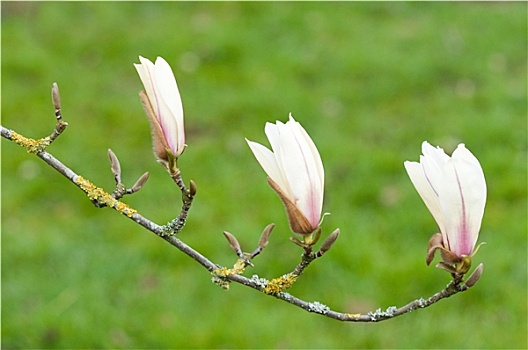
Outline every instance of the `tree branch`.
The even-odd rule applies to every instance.
[[[29,153],[33,153],[65,177],[71,182],[86,193],[89,198],[99,207],[107,206],[114,209],[163,239],[197,262],[219,279],[228,283],[233,282],[249,287],[308,311],[341,321],[356,322],[377,322],[393,318],[412,311],[428,307],[441,300],[466,290],[475,284],[482,272],[482,263],[467,280],[466,284],[462,284],[462,276],[455,276],[446,288],[426,299],[422,298],[417,299],[399,308],[391,306],[384,310],[380,308],[366,314],[337,312],[317,301],[311,302],[305,301],[290,294],[285,291],[314,259],[320,257],[313,253],[304,254],[301,261],[292,273],[284,275],[276,279],[270,281],[255,275],[249,278],[237,273],[229,273],[218,276],[213,272],[222,270],[222,266],[216,264],[183,242],[174,235],[168,235],[164,233],[163,227],[140,215],[137,211],[126,204],[114,198],[103,190],[77,174],[52,155],[46,151],[33,152],[28,143],[19,142],[15,140],[30,140],[0,125],[1,131],[1,136],[26,148]],[[273,284],[277,284],[281,281],[287,284],[288,276],[295,276],[290,285],[277,286],[270,288]]]
[[[223,232],[239,259],[231,269],[215,264],[203,255],[177,238],[176,234],[183,228],[196,191],[196,185],[191,180],[189,188],[185,186],[179,169],[169,174],[182,192],[182,208],[180,214],[166,225],[161,226],[142,216],[136,210],[119,200],[126,194],[131,194],[139,190],[147,180],[149,173],[145,173],[129,190],[121,183],[121,169],[116,155],[110,149],[108,152],[112,170],[116,183],[116,189],[110,194],[77,174],[48,152],[47,147],[65,130],[67,123],[62,120],[59,90],[55,82],[52,87],[52,99],[57,121],[54,131],[48,136],[38,140],[25,137],[0,125],[2,137],[24,147],[28,152],[37,156],[84,192],[97,208],[110,207],[152,232],[196,261],[212,274],[212,281],[227,290],[231,282],[235,282],[279,299],[310,312],[316,313],[336,320],[354,322],[377,322],[393,318],[415,310],[428,307],[441,300],[466,290],[476,284],[482,274],[483,264],[479,265],[463,285],[463,274],[452,273],[453,280],[441,291],[426,299],[419,298],[401,307],[391,306],[384,310],[380,308],[366,314],[337,312],[317,301],[309,302],[298,298],[286,292],[309,265],[328,251],[335,242],[339,234],[339,230],[334,231],[323,243],[321,249],[314,254],[312,247],[319,237],[318,235],[310,244],[293,239],[294,243],[304,248],[304,252],[299,263],[292,272],[271,280],[254,275],[250,279],[242,275],[247,265],[252,265],[251,260],[260,253],[267,243],[274,224],[270,224],[264,229],[256,249],[251,253],[243,253],[237,240],[231,233]]]

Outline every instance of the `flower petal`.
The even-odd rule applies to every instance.
[[[262,145],[252,141],[246,140],[254,155],[268,176],[283,190],[284,185],[281,180],[282,178],[281,170],[279,168],[276,161],[275,156],[269,149]]]
[[[449,249],[459,256],[471,254],[477,241],[485,206],[486,196],[486,186],[483,171],[477,159],[461,144],[453,154],[453,157],[447,162],[443,172],[443,180],[441,188],[440,203],[446,219],[446,227]]]
[[[140,64],[134,64],[135,67],[139,75],[143,85],[146,93],[150,100],[151,105],[154,112],[157,113],[158,109],[158,98],[156,98],[155,87],[154,64],[150,60],[143,57],[139,55]]]
[[[410,178],[412,183],[434,218],[443,235],[445,232],[445,223],[444,215],[441,209],[437,193],[433,189],[425,173],[424,167],[421,163],[406,161],[404,165]]]
[[[483,171],[476,157],[465,148],[464,144],[460,144],[450,157],[439,147],[434,148],[425,141],[422,145],[423,156],[420,157],[420,163],[412,162],[404,162],[405,167],[414,185],[440,227],[442,238],[443,251],[442,258],[445,264],[449,265],[455,262],[466,262],[474,252],[483,216],[486,199],[486,185]],[[465,263],[456,267],[457,271],[461,271],[469,266]],[[428,254],[428,261],[432,260],[432,255]]]
[[[304,213],[300,210],[298,206],[294,203],[284,194],[279,186],[268,177],[268,182],[270,185],[276,192],[283,203],[287,212],[289,224],[293,232],[300,234],[305,235],[311,234],[314,230],[313,226],[306,217]]]
[[[274,175],[273,180],[289,198],[293,201],[295,196],[291,188],[284,170],[281,165],[283,157],[282,153],[284,148],[288,146],[281,144],[280,127],[284,126],[283,122],[277,121],[276,124],[266,123],[265,128],[265,133],[269,141],[278,171]]]
[[[171,148],[175,153],[183,150],[185,142],[184,123],[184,119],[183,108],[179,91],[173,72],[168,63],[162,57],[158,57],[155,64],[155,74],[156,86],[162,101],[160,108],[160,115],[163,120],[162,123],[165,127],[169,141]]]
[[[168,63],[162,58],[158,57],[155,64],[143,57],[139,55],[140,64],[134,64],[137,71],[143,84],[153,112],[156,117],[163,136],[168,147],[177,158],[183,152],[185,145],[185,140],[183,110],[181,99],[174,75]]]
[[[289,214],[293,213],[291,205],[295,206],[305,218],[311,227],[312,231],[318,227],[320,221],[323,201],[324,181],[324,170],[320,156],[314,143],[299,123],[290,115],[288,123],[284,123],[277,121],[276,124],[266,123],[265,131],[271,146],[271,151],[263,146],[247,140],[248,144],[259,162],[275,185],[274,189],[279,193],[283,202],[289,205]],[[302,235],[308,232],[304,223]],[[293,228],[299,229],[300,225],[289,225]]]
[[[321,216],[323,197],[323,188],[324,174],[319,173],[322,167],[322,163],[318,151],[315,157],[313,150],[315,147],[313,142],[307,135],[305,130],[290,115],[290,120],[285,124],[278,124],[279,134],[281,147],[278,157],[279,166],[282,170],[287,179],[287,182],[290,186],[293,196],[292,200],[306,216],[314,228],[318,225]]]

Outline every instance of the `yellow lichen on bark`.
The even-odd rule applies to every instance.
[[[75,182],[87,195],[92,201],[96,201],[102,205],[108,206],[113,208],[119,212],[129,217],[138,211],[134,210],[124,203],[119,201],[114,198],[109,194],[102,189],[96,186],[89,181],[85,179],[81,176],[78,176],[75,181]]]
[[[131,217],[134,213],[138,212],[136,210],[129,207],[129,206],[122,202],[116,200],[116,205],[112,207],[114,208],[119,212],[129,217]]]
[[[354,319],[359,319],[361,315],[361,314],[358,313],[356,314],[347,313],[346,315],[351,318]]]
[[[274,279],[269,282],[264,291],[267,294],[276,295],[290,288],[295,282],[298,276],[294,274],[290,273]]]
[[[47,137],[36,140],[37,139],[27,138],[19,134],[12,130],[11,135],[11,139],[17,144],[25,148],[28,153],[35,154],[44,151],[48,147],[51,142],[50,137]]]
[[[233,268],[229,269],[225,267],[219,268],[212,271],[212,274],[217,276],[220,277],[224,277],[235,274],[240,274],[244,272],[245,268],[245,263],[242,259],[238,259]]]
[[[233,268],[229,269],[225,267],[215,269],[211,273],[213,276],[212,281],[216,284],[227,290],[229,290],[230,281],[226,279],[227,276],[237,274],[241,274],[244,272],[246,264],[244,260],[238,259]]]

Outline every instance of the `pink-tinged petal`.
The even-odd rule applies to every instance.
[[[444,167],[446,163],[450,158],[441,147],[434,147],[426,141],[422,143],[422,150],[423,156],[420,157],[420,162],[424,170],[424,173],[426,178],[437,198],[435,207],[430,208],[430,210],[441,231],[444,241],[447,242],[446,220],[445,213],[441,210],[439,202],[439,188],[443,180],[442,173]]]
[[[314,160],[317,180],[318,180],[320,191],[322,193],[324,189],[324,169],[322,161],[318,150],[315,144],[309,136],[305,130],[299,123],[299,131],[304,139],[309,148],[311,154],[310,158]]]
[[[471,154],[471,159],[467,160],[459,155],[468,155],[463,150],[448,161],[444,170],[444,182],[441,190],[440,203],[446,219],[446,226],[449,248],[458,256],[466,255],[470,256],[477,241],[485,206],[486,196],[486,188],[485,181],[482,169],[479,164],[474,162],[476,159]]]
[[[160,115],[162,120],[162,125],[166,125],[167,136],[170,141],[171,150],[177,155],[183,152],[185,141],[184,125],[183,108],[179,91],[172,70],[166,61],[162,58],[158,57],[155,64],[155,76],[157,89],[162,101],[160,109]]]
[[[166,143],[176,158],[182,153],[185,147],[185,140],[183,110],[181,99],[174,75],[168,63],[162,58],[158,57],[155,64],[140,55],[140,64],[134,64],[142,82],[147,96]]]
[[[158,108],[156,111],[157,116],[165,138],[166,139],[170,149],[176,157],[180,155],[183,151],[183,147],[179,147],[178,136],[179,135],[177,122],[169,108],[166,103],[163,99],[159,99],[157,103]],[[158,90],[156,95],[160,96],[162,92]]]
[[[281,123],[277,123],[278,134],[280,147],[275,152],[279,166],[282,170],[290,189],[289,198],[304,214],[312,224],[312,219],[313,215],[311,209],[307,203],[307,197],[311,196],[312,188],[312,184],[310,181],[309,172],[311,171],[303,153],[302,145],[296,137],[292,126],[289,122],[285,124]]]
[[[318,182],[321,190],[321,193],[324,186],[324,169],[322,161],[318,150],[315,144],[310,137],[303,127],[299,123],[294,120],[292,115],[290,114],[289,118],[289,122],[292,123],[292,127],[294,127],[295,131],[298,135],[298,138],[304,141],[299,141],[303,144],[308,148],[305,154],[311,154],[306,158],[309,159],[314,167],[315,171],[313,174],[314,178],[314,182]]]
[[[480,224],[483,216],[487,194],[487,188],[483,170],[478,160],[470,151],[466,149],[464,144],[460,144],[454,152],[452,158],[453,161],[460,162],[460,166],[461,170],[465,175],[467,186],[464,187],[464,191],[468,193],[468,197],[470,207],[473,214],[471,218],[473,220],[478,221],[478,227],[475,223],[472,226],[480,228]]]
[[[301,210],[306,216],[314,228],[318,226],[321,216],[323,197],[323,192],[324,172],[321,174],[322,164],[318,151],[315,155],[313,151],[315,146],[301,125],[290,116],[290,120],[284,125],[281,135],[281,143],[289,146],[288,151],[283,158],[283,168],[293,192],[297,200],[297,204]]]

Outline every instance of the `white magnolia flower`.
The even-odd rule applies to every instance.
[[[168,151],[173,159],[181,155],[185,148],[185,138],[183,109],[180,95],[174,75],[168,63],[162,57],[157,57],[155,64],[143,57],[139,56],[140,64],[134,64],[146,91],[140,91],[141,100],[145,109],[151,125],[154,152],[156,156],[160,161],[168,163],[169,159]]]
[[[486,202],[486,184],[482,168],[476,157],[460,143],[450,158],[440,147],[435,148],[425,141],[422,145],[422,155],[419,163],[407,161],[404,164],[412,182],[440,228],[441,233],[433,236],[430,241],[427,259],[428,265],[432,260],[436,249],[440,249],[445,263],[458,266],[458,272],[469,269],[470,257],[474,254]],[[457,265],[464,261],[464,266]]]
[[[304,235],[309,235],[319,227],[323,202],[324,184],[324,170],[319,153],[314,143],[304,129],[290,114],[288,122],[284,123],[277,121],[276,124],[266,123],[265,132],[269,140],[272,150],[252,141],[246,140],[256,158],[267,174],[269,183],[278,194],[285,205],[288,215],[290,226],[293,232]]]

